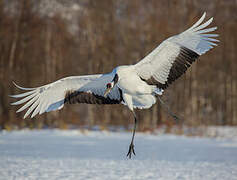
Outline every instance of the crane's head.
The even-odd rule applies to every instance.
[[[106,89],[104,95],[105,98],[110,92],[116,84],[118,81],[118,76],[116,73],[112,81],[108,83],[107,82]]]

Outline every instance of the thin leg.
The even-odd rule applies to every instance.
[[[136,155],[134,149],[134,144],[133,143],[135,135],[136,128],[137,120],[135,113],[133,112],[135,122],[134,125],[132,139],[129,147],[129,151],[128,151],[127,155],[129,158],[130,160],[132,155],[132,154]]]

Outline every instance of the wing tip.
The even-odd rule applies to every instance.
[[[203,17],[203,20],[206,16],[206,12],[205,10],[201,18]]]
[[[209,22],[207,26],[213,22],[214,18],[212,17],[206,22]]]
[[[21,109],[21,108],[17,110],[16,113],[22,112],[24,109]]]
[[[16,95],[8,95],[8,97],[13,98],[15,98]]]
[[[34,118],[37,114],[33,114],[33,112],[30,118]]]
[[[18,102],[12,102],[14,103],[10,103],[10,105],[14,105],[13,106],[18,104],[16,103]]]
[[[198,21],[196,21],[196,23],[188,29],[186,30],[188,31],[192,30],[197,31],[207,27],[207,26],[211,24],[214,19],[213,17],[212,17],[205,22],[204,21],[205,18],[207,13],[206,14],[206,10]]]
[[[213,27],[214,30],[213,31],[217,30],[219,28],[216,26]]]
[[[24,88],[18,85],[13,81],[12,80],[13,85],[19,89],[25,90],[24,89]]]
[[[25,114],[23,118],[24,119],[26,119],[28,115],[29,114]]]
[[[25,88],[18,85],[13,81],[12,82],[16,88],[17,86],[18,89],[25,90],[34,90],[38,88]]]

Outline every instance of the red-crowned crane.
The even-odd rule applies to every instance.
[[[117,66],[111,73],[82,76],[67,77],[37,88],[24,88],[19,86],[14,83],[19,89],[26,91],[24,93],[16,95],[12,95],[13,98],[21,98],[16,102],[12,103],[12,105],[17,105],[25,103],[17,112],[20,112],[28,108],[24,116],[25,119],[31,112],[31,118],[38,114],[56,110],[63,108],[64,104],[82,103],[95,104],[124,104],[132,111],[135,120],[132,138],[127,155],[130,159],[132,154],[135,154],[133,141],[136,129],[137,119],[134,110],[134,108],[144,109],[149,108],[156,103],[156,96],[162,95],[163,90],[167,88],[170,84],[182,75],[198,57],[217,45],[217,34],[209,34],[217,29],[217,27],[205,28],[212,22],[213,18],[203,23],[206,13],[204,13],[202,17],[190,28],[179,34],[171,37],[162,42],[161,44],[139,62],[134,65]]]

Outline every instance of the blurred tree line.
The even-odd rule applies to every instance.
[[[133,121],[131,113],[122,105],[105,106],[78,104],[65,106],[62,110],[43,114],[32,119],[23,119],[23,113],[16,114],[17,107],[9,105],[13,100],[7,95],[20,93],[13,85],[12,80],[24,87],[37,87],[67,76],[110,72],[116,66],[126,64],[133,64],[140,60],[165,39],[172,35],[182,32],[198,20],[205,10],[208,17],[214,17],[213,26],[218,26],[218,32],[220,42],[218,46],[199,59],[185,75],[170,86],[162,98],[180,118],[179,123],[190,126],[207,125],[237,125],[237,10],[237,2],[233,0],[214,0],[210,1],[202,0],[127,0],[90,0],[86,1],[80,0],[54,0],[50,1],[42,0],[0,0],[0,129],[56,127],[60,128],[81,127],[87,126],[92,127],[98,125],[101,129],[109,127],[122,127],[129,128]],[[151,130],[162,124],[172,126],[175,122],[158,101],[150,110],[137,110],[140,130]]]

